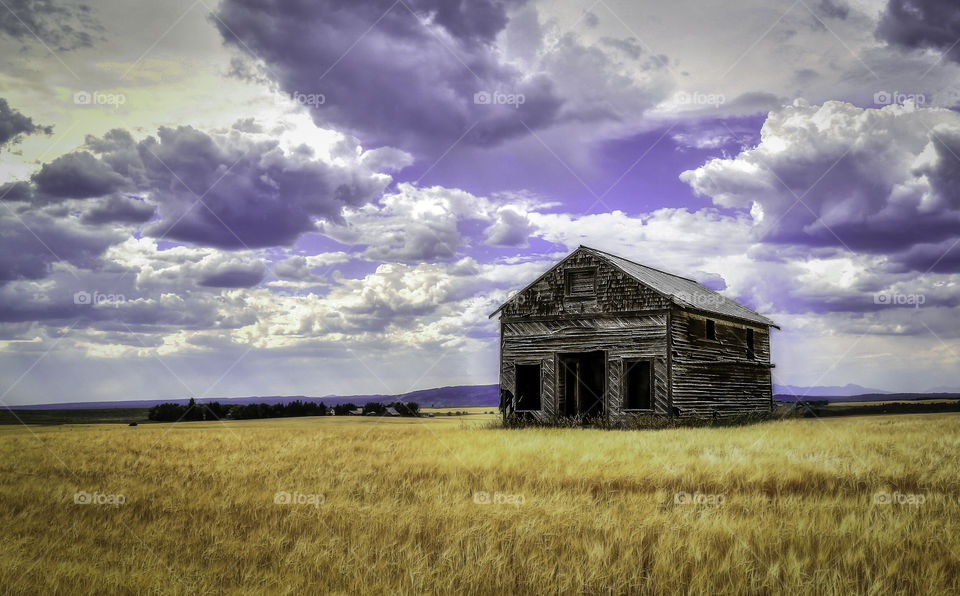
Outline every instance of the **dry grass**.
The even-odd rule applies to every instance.
[[[960,414],[780,421],[736,428],[690,428],[632,432],[568,429],[495,430],[476,428],[453,416],[425,420],[334,418],[127,426],[0,427],[0,528],[0,586],[13,593],[520,593],[955,594],[960,592],[960,458]],[[74,493],[80,491],[124,494],[122,506],[74,504]],[[925,496],[923,505],[874,505],[872,496],[880,490]],[[276,491],[326,495],[321,506],[274,504]],[[682,492],[724,495],[722,505],[676,505],[674,494]],[[523,496],[521,505],[474,503],[476,490]]]

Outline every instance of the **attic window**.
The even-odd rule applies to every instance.
[[[565,271],[565,292],[567,297],[589,297],[595,295],[596,269],[573,269]]]
[[[750,359],[756,359],[755,346],[755,338],[753,329],[747,329],[746,332],[747,358]]]
[[[706,339],[711,340],[716,340],[716,328],[715,321],[711,319],[707,319],[705,327],[705,335]]]

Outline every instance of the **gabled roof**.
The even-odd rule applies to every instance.
[[[509,299],[490,315],[492,317],[517,296],[538,282],[542,277],[560,265],[577,251],[584,250],[615,267],[638,282],[660,294],[681,308],[707,312],[779,328],[773,321],[705,286],[693,280],[652,268],[609,253],[581,245],[577,249]]]

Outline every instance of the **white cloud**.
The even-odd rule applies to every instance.
[[[490,199],[473,195],[463,190],[438,186],[419,187],[409,183],[400,183],[395,193],[385,194],[379,202],[344,212],[345,225],[324,224],[321,230],[324,234],[344,244],[365,246],[364,257],[376,261],[417,262],[452,258],[474,241],[473,235],[462,231],[462,227],[469,222],[488,223],[484,230],[487,244],[502,246],[522,246],[534,229],[526,213],[532,203],[530,199],[509,195],[501,199]]]
[[[863,109],[844,102],[827,102],[820,106],[800,102],[770,114],[763,127],[760,144],[732,158],[714,159],[679,176],[700,195],[710,196],[719,206],[750,210],[758,216],[754,237],[773,242],[842,248],[887,255],[896,267],[923,271],[936,265],[945,270],[956,270],[958,259],[936,260],[940,255],[917,254],[909,248],[956,239],[960,225],[960,204],[956,190],[959,179],[956,153],[960,146],[960,114],[939,108],[892,105],[879,109]]]

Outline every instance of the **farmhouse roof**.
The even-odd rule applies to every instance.
[[[545,275],[560,265],[578,251],[584,250],[609,263],[627,275],[665,297],[680,308],[708,312],[736,319],[745,320],[780,329],[772,320],[693,280],[643,265],[616,255],[582,245],[505,302],[489,316],[492,317],[523,292],[535,284]]]

